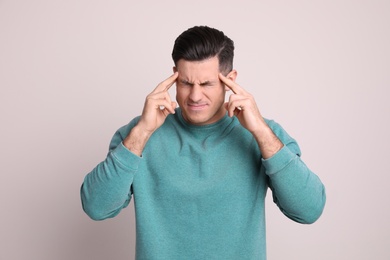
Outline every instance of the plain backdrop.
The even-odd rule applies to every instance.
[[[0,260],[6,260],[133,259],[135,244],[134,212],[132,204],[113,219],[97,222],[89,219],[82,211],[79,192],[84,176],[106,156],[110,139],[116,130],[141,113],[145,96],[161,81],[172,74],[171,55],[174,39],[183,31],[195,25],[207,25],[220,29],[236,42],[235,66],[238,71],[237,82],[254,96],[263,115],[280,123],[300,143],[305,163],[325,182],[327,193],[327,204],[322,217],[313,225],[297,224],[283,216],[273,203],[269,192],[267,198],[267,247],[269,260],[290,259],[324,259],[385,260],[390,259],[389,147],[390,119],[389,91],[390,85],[390,2],[386,0],[272,1],[190,1],[168,0],[164,1],[42,0],[0,0],[0,142],[1,146],[0,167]]]

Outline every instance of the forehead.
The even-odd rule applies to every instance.
[[[183,80],[194,81],[202,81],[213,80],[218,79],[219,67],[219,62],[217,57],[213,57],[205,60],[199,61],[187,61],[182,59],[177,62],[177,70],[179,73],[179,79]]]

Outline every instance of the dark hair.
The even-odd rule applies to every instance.
[[[216,29],[205,26],[196,26],[188,29],[178,36],[174,44],[172,56],[175,66],[180,59],[188,61],[200,61],[217,56],[219,61],[219,68],[221,72],[228,73],[233,69],[234,45],[233,41],[224,34],[223,32]]]

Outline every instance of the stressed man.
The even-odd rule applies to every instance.
[[[263,118],[253,96],[236,82],[237,71],[233,69],[234,43],[222,31],[205,26],[196,26],[185,31],[176,39],[172,54],[174,63],[173,74],[154,89],[146,98],[142,114],[118,130],[111,139],[108,156],[87,175],[81,188],[81,198],[84,211],[93,219],[101,220],[115,216],[134,199],[136,219],[136,259],[266,259],[265,216],[265,198],[268,187],[272,190],[274,201],[284,214],[291,219],[300,223],[312,223],[318,219],[325,205],[325,189],[319,178],[301,161],[298,143],[287,134],[281,126],[274,121]],[[176,102],[171,99],[168,90],[176,85]],[[224,97],[230,93],[227,103]]]

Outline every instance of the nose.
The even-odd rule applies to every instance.
[[[189,96],[189,98],[191,101],[196,103],[197,102],[201,101],[203,96],[202,89],[202,87],[196,84],[192,86],[191,89]]]

